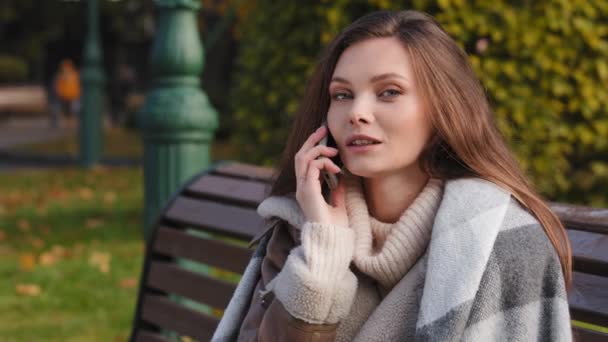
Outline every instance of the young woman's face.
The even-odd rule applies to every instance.
[[[331,100],[327,120],[329,129],[337,144],[340,157],[346,168],[353,174],[364,177],[375,177],[404,172],[418,172],[418,159],[432,132],[432,127],[422,105],[420,94],[416,86],[408,54],[398,39],[390,37],[369,39],[348,47],[339,58],[329,88]],[[353,145],[351,141],[358,134],[369,137],[378,143],[368,145]],[[364,141],[355,141],[355,144],[367,143]]]

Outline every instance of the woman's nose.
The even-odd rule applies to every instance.
[[[349,121],[351,125],[371,123],[373,120],[373,110],[372,106],[369,101],[364,98],[353,99],[353,104],[350,109],[349,116]]]

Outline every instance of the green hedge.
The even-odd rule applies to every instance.
[[[27,62],[24,59],[8,55],[0,55],[0,83],[8,83],[23,82],[27,80],[29,70]]]
[[[532,2],[514,5],[498,2],[453,0],[433,1],[402,1],[399,5],[394,1],[373,0],[343,1],[322,1],[311,4],[258,0],[246,19],[238,28],[242,35],[236,73],[231,94],[235,124],[234,139],[243,146],[242,160],[269,165],[274,163],[282,150],[293,113],[302,93],[305,81],[322,46],[351,21],[372,10],[414,8],[432,14],[469,54],[471,63],[486,89],[497,116],[500,128],[516,153],[521,164],[541,191],[551,199],[601,206],[608,205],[608,63],[608,2],[600,0],[587,1],[583,0]]]

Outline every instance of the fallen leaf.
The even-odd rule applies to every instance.
[[[101,263],[99,266],[99,270],[103,273],[108,273],[110,269],[110,267],[109,263]]]
[[[44,235],[48,235],[50,232],[50,228],[47,226],[42,226],[41,225],[40,230],[43,234]]]
[[[224,312],[224,310],[213,308],[212,310],[212,314],[214,317],[221,318],[223,316]]]
[[[6,240],[6,234],[4,230],[0,229],[0,242]]]
[[[92,218],[86,220],[85,224],[87,228],[92,229],[96,228],[103,224],[104,222],[103,220]]]
[[[7,256],[15,254],[13,253],[15,252],[13,247],[8,246],[4,245],[0,245],[0,256]]]
[[[54,188],[56,189],[51,190],[51,197],[55,200],[59,200],[66,196],[66,192],[62,189],[58,188]]]
[[[19,230],[23,232],[27,232],[29,231],[31,227],[30,222],[24,219],[20,219],[18,222],[18,226]]]
[[[44,266],[49,266],[54,264],[58,261],[59,257],[55,255],[51,252],[43,252],[39,257],[39,263]]]
[[[137,279],[133,278],[125,278],[120,280],[119,286],[123,288],[135,288],[137,285]]]
[[[110,265],[111,255],[108,253],[93,251],[95,252],[92,252],[89,258],[89,264],[92,266],[96,267],[103,273],[108,273],[110,269]]]
[[[107,172],[108,168],[105,166],[97,164],[98,165],[93,166],[90,170],[94,172],[92,173],[98,173],[102,174]]]
[[[90,188],[82,187],[83,188],[79,188],[78,192],[80,197],[83,199],[87,200],[92,198],[93,196],[93,192]]]
[[[48,211],[47,207],[43,206],[40,206],[36,208],[36,211],[37,215],[42,216],[44,217],[48,215]]]
[[[17,284],[16,286],[16,290],[17,294],[22,295],[32,296],[36,296],[40,295],[41,291],[41,287],[35,284]]]
[[[106,204],[111,204],[115,202],[116,198],[116,194],[113,192],[106,192],[104,195],[103,199]]]
[[[53,245],[50,252],[57,257],[62,257],[66,255],[66,250],[63,246],[59,245]]]
[[[31,243],[33,247],[38,248],[42,248],[44,245],[44,241],[41,239],[36,237],[32,237],[31,239],[30,237],[30,243]]]
[[[36,264],[36,256],[32,253],[24,253],[19,256],[19,259],[20,269],[24,271],[29,271],[33,270]]]
[[[4,215],[7,211],[5,207],[2,205],[0,205],[0,216]]]

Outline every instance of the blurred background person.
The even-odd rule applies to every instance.
[[[70,127],[75,127],[75,118],[79,110],[79,103],[81,92],[79,74],[73,63],[70,59],[63,59],[54,80],[54,88],[56,97],[60,104],[61,111],[65,118],[65,126]]]

